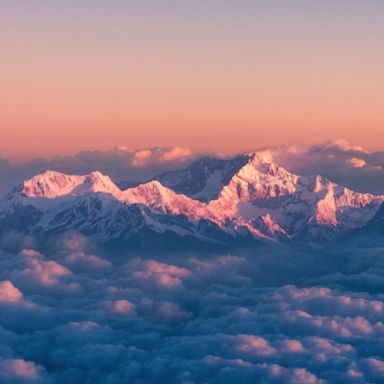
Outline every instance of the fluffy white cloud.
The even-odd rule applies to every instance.
[[[101,258],[94,255],[89,255],[81,251],[82,252],[74,252],[68,255],[64,258],[64,262],[71,270],[75,270],[78,272],[90,271],[95,270],[103,270],[107,268],[111,267],[111,263],[107,260]]]
[[[135,305],[128,301],[129,300],[122,299],[118,299],[120,300],[111,301],[107,301],[105,304],[106,309],[111,313],[120,314],[134,313],[135,309]]]
[[[42,367],[37,366],[32,362],[25,361],[21,359],[8,359],[4,360],[0,360],[0,381],[5,384],[10,383],[15,383],[13,384],[22,383],[47,383],[48,381],[46,377],[45,378],[45,373]]]
[[[143,261],[139,260],[135,260],[129,264],[129,269],[134,271],[132,277],[138,280],[143,280],[150,284],[154,284],[158,286],[167,288],[179,286],[182,284],[182,278],[189,275],[191,273],[187,269],[179,267],[174,265],[163,263],[153,260],[149,260]]]
[[[57,295],[78,294],[81,290],[79,283],[75,281],[73,272],[58,262],[54,260],[47,259],[37,251],[29,249],[20,251],[20,259],[12,260],[13,264],[13,269],[9,271],[3,271],[3,274],[11,276],[13,281],[26,293],[31,294],[35,293],[42,294]]]
[[[11,281],[7,280],[5,281],[1,281],[0,284],[0,302],[15,302],[21,300],[23,296],[21,291],[14,286]]]
[[[365,166],[366,165],[366,161],[362,159],[360,159],[356,157],[351,157],[353,158],[347,159],[347,164],[354,168],[361,168]]]
[[[186,148],[176,147],[172,147],[170,148],[160,148],[144,149],[133,152],[132,159],[131,163],[133,167],[138,168],[153,166],[158,164],[175,163],[181,165],[188,160],[193,157],[192,151]]]

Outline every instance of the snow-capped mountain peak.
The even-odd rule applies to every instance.
[[[43,197],[51,199],[65,195],[70,194],[73,190],[84,182],[84,176],[76,176],[70,175],[50,170],[49,170],[32,178],[24,182],[22,192],[26,197]]]
[[[109,176],[103,175],[101,172],[95,171],[86,176],[85,174],[83,184],[76,189],[75,192],[76,193],[97,192],[108,193],[112,195],[117,196],[122,192],[111,179]]]
[[[176,193],[170,189],[165,187],[156,179],[133,188],[126,189],[123,193],[123,197],[124,201],[130,204],[141,204],[162,212],[177,215],[184,215],[193,220],[203,217],[206,213],[206,209],[205,205],[184,195]]]
[[[281,241],[296,241],[322,244],[348,231],[363,226],[371,220],[384,200],[384,196],[359,193],[338,185],[320,176],[302,176],[294,174],[274,162],[270,152],[262,151],[229,159],[202,158],[183,170],[168,172],[153,180],[122,190],[107,176],[97,171],[84,175],[69,175],[49,170],[26,181],[10,195],[0,202],[0,232],[2,218],[10,223],[10,216],[15,223],[22,219],[23,230],[34,223],[33,232],[56,229],[65,230],[80,229],[88,233],[102,233],[104,239],[113,236],[123,236],[127,238],[140,228],[149,227],[159,233],[170,231],[179,235],[188,234],[200,239],[245,236]],[[33,214],[33,221],[27,218]]]
[[[91,173],[87,175],[68,175],[55,171],[49,170],[41,174],[37,175],[23,183],[22,194],[27,197],[34,198],[38,197],[52,199],[63,196],[78,195],[91,192],[101,192],[115,195],[122,191],[113,183],[113,182],[110,178],[97,171]]]
[[[267,152],[251,154],[248,162],[240,169],[222,189],[217,199],[212,200],[209,204],[213,212],[220,212],[232,222],[251,228],[263,231],[267,235],[279,233],[279,236],[319,239],[335,236],[338,232],[358,227],[369,220],[373,216],[384,197],[358,193],[337,185],[320,176],[300,176],[291,173],[281,166],[274,163]],[[269,230],[273,225],[273,231]]]
[[[148,204],[159,205],[164,203],[170,200],[171,196],[176,195],[173,191],[165,187],[157,180],[152,181],[136,186],[138,187],[129,188],[124,191],[124,200],[132,204]]]

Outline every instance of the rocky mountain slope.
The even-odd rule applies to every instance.
[[[165,173],[148,182],[122,190],[109,177],[95,171],[87,175],[68,175],[53,171],[47,171],[25,181],[0,201],[0,234],[4,236],[11,231],[40,236],[68,231],[78,231],[91,237],[99,243],[115,239],[129,242],[152,243],[156,238],[159,244],[165,239],[182,244],[186,239],[202,243],[215,243],[219,244],[240,243],[245,240],[282,242],[290,244],[302,243],[314,246],[322,246],[351,231],[367,225],[377,213],[384,197],[358,193],[329,181],[320,176],[301,176],[293,174],[271,160],[266,153],[260,152],[225,160],[206,158],[201,159],[184,169]]]

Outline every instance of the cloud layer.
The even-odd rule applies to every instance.
[[[384,368],[384,335],[383,256],[381,251],[324,253],[305,253],[259,249],[240,255],[153,254],[143,255],[101,253],[79,235],[70,235],[51,252],[26,249],[16,255],[1,251],[0,258],[0,383],[234,383],[370,383],[382,380]]]

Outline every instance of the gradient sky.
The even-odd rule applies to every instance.
[[[80,149],[105,148],[122,145],[134,148],[141,147],[182,145],[200,151],[219,151],[227,153],[263,146],[293,142],[306,143],[342,137],[372,149],[380,148],[384,135],[384,2],[380,0],[230,0],[165,1],[161,0],[0,0],[0,154],[16,158],[72,153]]]

